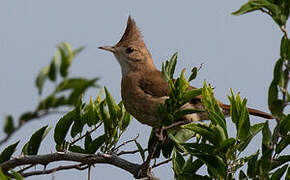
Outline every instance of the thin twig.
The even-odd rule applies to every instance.
[[[29,122],[33,120],[36,120],[44,117],[49,115],[61,113],[63,112],[55,111],[47,111],[41,112],[37,111],[39,112],[32,112],[34,115],[34,117],[26,121],[23,121],[18,124],[19,125],[15,127],[12,133],[6,135],[6,137],[1,140],[0,141],[0,146],[9,140],[12,136],[14,134],[23,126]]]
[[[120,151],[118,154],[117,152],[117,156],[128,154],[134,154],[138,152],[139,152],[138,148],[137,150],[127,151]],[[144,152],[149,150],[147,149],[147,147],[145,150],[144,148]]]
[[[91,170],[91,166],[88,166],[88,180],[90,180]]]
[[[281,28],[281,30],[288,39],[288,34],[286,29],[286,25],[282,25]]]
[[[29,165],[25,167],[18,171],[19,173],[23,172],[28,169],[29,169],[35,165],[32,164],[30,165]]]
[[[153,168],[155,168],[159,166],[167,163],[173,160],[172,159],[171,157],[170,159],[168,159],[159,163],[154,164],[152,167]]]
[[[46,165],[53,162],[64,161],[78,162],[82,164],[86,164],[88,166],[95,164],[110,164],[120,168],[130,173],[135,176],[139,169],[140,165],[128,161],[113,154],[106,154],[102,153],[92,154],[85,154],[70,152],[58,152],[50,154],[42,155],[37,155],[20,157],[9,160],[4,162],[0,164],[0,167],[5,174],[7,174],[9,170],[20,166],[27,165],[38,165],[36,164]],[[30,176],[47,173],[46,174],[52,173],[56,170],[59,170],[54,168],[54,169],[38,171],[34,171],[26,173],[21,173],[24,177]],[[62,165],[61,170],[67,168]],[[78,168],[76,165],[74,168]]]
[[[46,170],[41,170],[33,171],[25,173],[20,173],[23,177],[27,177],[35,175],[39,175],[50,174],[57,171],[66,170],[72,169],[83,170],[87,169],[89,166],[85,164],[78,164],[74,165],[60,166],[58,167]],[[83,166],[85,167],[82,167]]]
[[[201,63],[198,69],[196,70],[199,71],[202,69],[202,68],[204,64],[205,63]]]
[[[180,127],[179,126],[191,123],[193,122],[185,121],[179,121],[177,122],[176,122],[168,126],[164,127],[163,126],[163,130],[168,130],[176,127]]]
[[[69,144],[74,144],[85,137],[86,136],[86,132],[85,134],[76,139]],[[101,122],[100,124],[99,124],[91,130],[87,132],[90,134],[100,127],[102,124]]]
[[[115,152],[116,151],[121,147],[129,143],[133,142],[137,140],[139,136],[139,134],[136,134],[138,135],[134,138],[130,140],[126,141],[122,143],[118,146],[112,149],[111,151]]]

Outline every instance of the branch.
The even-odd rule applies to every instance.
[[[110,164],[120,168],[130,173],[135,176],[136,176],[139,169],[140,169],[140,165],[130,162],[115,155],[106,154],[102,153],[92,154],[85,154],[70,152],[58,152],[50,154],[27,156],[15,158],[5,162],[1,163],[0,166],[3,172],[7,174],[7,173],[10,169],[14,169],[16,167],[26,165],[35,165],[40,164],[45,166],[46,165],[52,162],[63,161],[67,161],[78,162],[90,166],[90,165],[103,163],[104,164]],[[27,176],[29,176],[36,175],[41,172],[33,171],[35,172],[25,173],[20,173]],[[67,166],[60,166],[62,167],[55,168],[53,169],[61,170],[66,169],[69,167]],[[43,172],[51,173],[53,172],[51,168],[50,170],[46,170]],[[76,164],[74,167],[70,166],[70,168],[77,168]]]
[[[176,122],[168,126],[162,128],[164,129],[161,130],[168,130],[176,127],[180,127],[179,126],[191,123],[193,122],[185,121],[179,121],[177,122]]]
[[[37,175],[41,175],[54,173],[54,172],[62,170],[67,170],[71,169],[84,170],[90,167],[91,166],[82,163],[82,164],[71,165],[65,166],[61,166],[54,168],[46,170],[41,170],[33,171],[25,173],[21,173],[20,172],[21,176],[26,177]]]
[[[172,159],[171,157],[170,159],[168,159],[159,163],[153,165],[152,168],[155,168],[159,166],[167,163],[173,160]]]
[[[288,39],[287,29],[286,31],[286,27],[287,26],[283,25],[281,26],[281,30]]]
[[[139,152],[138,148],[137,150],[127,151],[121,151],[117,154],[118,156],[126,154],[134,154],[138,152]],[[143,150],[145,151],[144,152],[148,150],[147,148]]]
[[[32,118],[26,121],[23,121],[19,123],[17,127],[16,126],[11,134],[7,134],[6,137],[1,140],[0,141],[0,146],[6,142],[11,138],[13,134],[17,132],[22,126],[28,122],[32,121],[33,120],[39,119],[48,115],[61,113],[63,112],[55,111],[45,111],[41,113],[39,112],[34,112],[35,114],[36,115]]]
[[[124,142],[118,146],[112,149],[111,151],[118,151],[119,148],[129,143],[133,142],[137,140],[139,136],[139,134],[136,134],[138,135],[134,138],[130,140],[128,140]]]
[[[85,137],[87,133],[85,133],[85,134],[76,139],[70,143],[71,145],[74,144]],[[87,132],[90,134],[100,127],[102,124],[101,122],[100,124],[99,124],[91,130]]]

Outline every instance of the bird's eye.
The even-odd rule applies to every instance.
[[[129,47],[126,49],[126,53],[129,54],[133,52],[135,50],[133,48]]]

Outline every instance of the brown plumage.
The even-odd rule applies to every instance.
[[[161,120],[157,113],[159,105],[164,103],[169,96],[170,90],[168,84],[163,80],[161,72],[157,70],[153,62],[151,55],[144,42],[140,31],[136,25],[135,21],[129,16],[126,29],[120,41],[114,46],[103,46],[98,48],[112,52],[113,52],[121,67],[122,73],[121,93],[123,101],[127,111],[135,117],[141,123],[154,127],[160,126]],[[198,96],[180,108],[185,109],[205,109],[201,102],[202,102],[202,96]],[[195,121],[208,120],[208,116],[206,112],[196,113],[187,115],[182,118],[188,121]],[[252,108],[248,108],[250,114],[268,119],[274,118],[269,114]],[[226,105],[219,101],[219,104],[225,115],[229,115],[230,110],[230,106]],[[196,87],[190,87],[191,89]]]

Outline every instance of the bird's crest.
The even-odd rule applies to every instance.
[[[129,44],[133,42],[137,42],[146,44],[143,42],[142,35],[134,20],[133,20],[130,15],[128,18],[127,25],[126,29],[122,37],[118,43],[117,42],[117,46],[120,46],[125,44]]]

